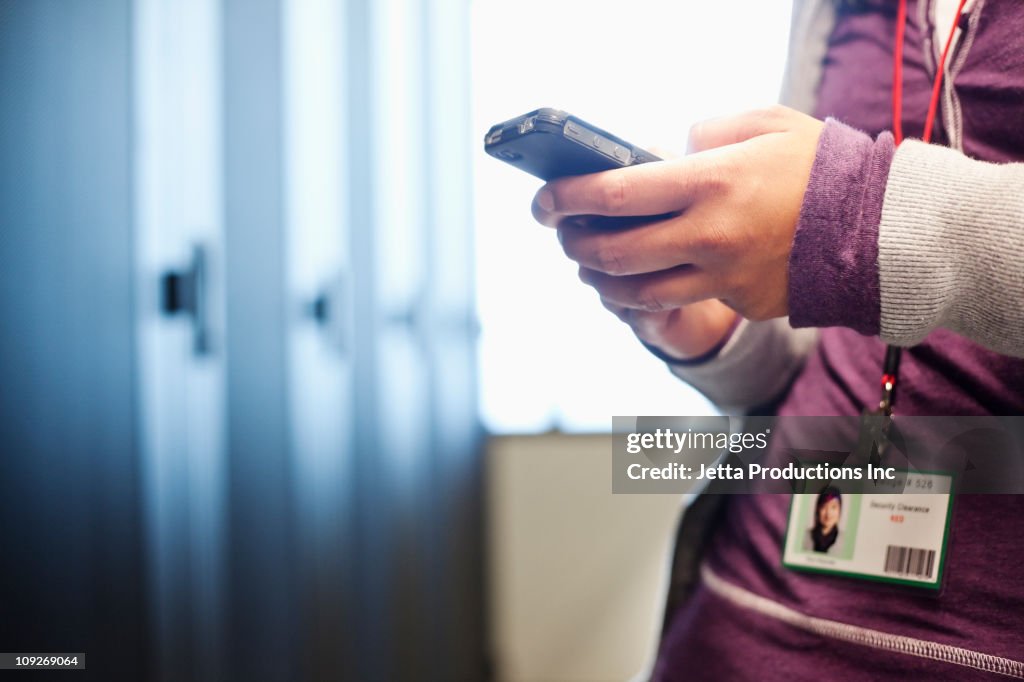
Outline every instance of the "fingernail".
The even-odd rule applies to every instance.
[[[687,155],[695,152],[697,148],[697,143],[700,138],[703,126],[703,123],[696,123],[691,127],[687,143]]]
[[[553,212],[555,207],[553,194],[550,190],[542,189],[537,193],[536,200],[538,205],[547,212]]]

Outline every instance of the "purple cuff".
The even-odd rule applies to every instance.
[[[868,336],[879,334],[880,304],[878,261],[878,233],[887,178],[895,148],[892,135],[886,131],[873,141],[868,135],[830,118],[825,121],[802,205],[789,262],[789,314],[792,327],[848,327]]]

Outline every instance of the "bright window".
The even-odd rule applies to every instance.
[[[774,103],[779,93],[789,28],[790,3],[755,0],[698,3],[634,0],[628,3],[597,3],[585,0],[521,0],[515,3],[475,0],[472,10],[475,159],[475,198],[478,310],[482,326],[480,351],[481,413],[492,432],[608,431],[614,414],[706,414],[714,409],[695,391],[677,380],[639,345],[628,328],[602,308],[596,294],[577,280],[575,266],[564,257],[552,231],[533,222],[528,205],[540,182],[483,154],[482,137],[490,125],[542,106],[569,111],[636,144],[682,153],[690,125],[700,119]]]

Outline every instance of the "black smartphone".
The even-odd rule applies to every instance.
[[[490,155],[546,181],[561,177],[586,174],[661,160],[655,155],[561,110],[542,108],[492,126],[485,137],[485,151]]]

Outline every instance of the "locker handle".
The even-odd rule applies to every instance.
[[[165,316],[187,315],[191,319],[192,333],[192,353],[198,357],[210,354],[208,295],[208,269],[206,249],[200,245],[195,245],[192,250],[191,259],[185,269],[166,271],[161,277],[161,310]]]

